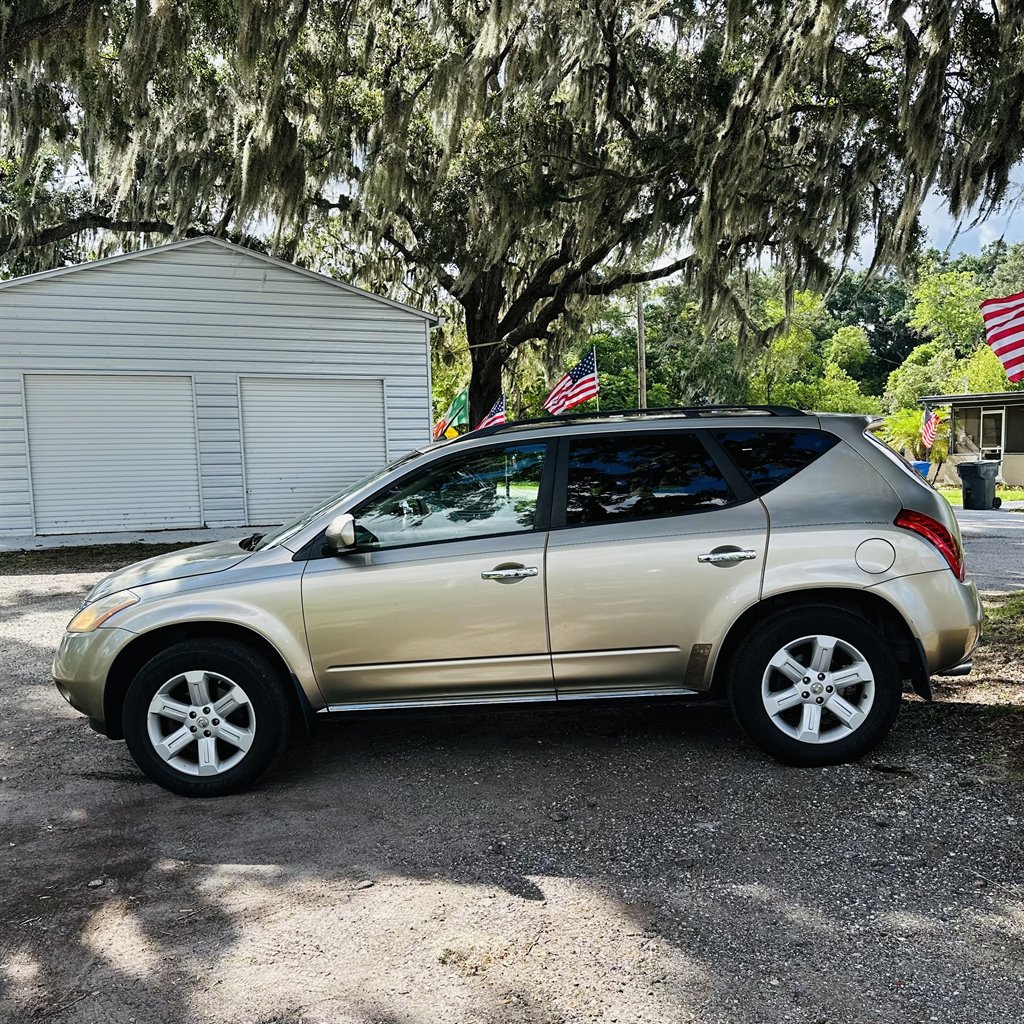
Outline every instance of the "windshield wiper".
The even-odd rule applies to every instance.
[[[239,541],[239,546],[244,550],[252,551],[265,535],[262,533],[255,533]]]

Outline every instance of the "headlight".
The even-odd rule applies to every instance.
[[[73,617],[67,628],[69,632],[87,633],[94,630],[118,612],[139,602],[139,597],[131,591],[125,590],[113,594],[87,605]]]

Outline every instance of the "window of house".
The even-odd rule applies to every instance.
[[[956,454],[976,454],[981,448],[981,410],[977,408],[961,408],[953,408],[953,427],[952,432],[953,444],[950,450]]]
[[[1007,406],[1005,412],[1005,454],[1024,454],[1024,406]]]

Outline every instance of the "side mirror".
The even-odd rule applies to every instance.
[[[356,537],[355,518],[350,514],[346,513],[339,515],[330,523],[325,532],[325,538],[328,545],[332,550],[339,552],[354,548],[356,544]]]

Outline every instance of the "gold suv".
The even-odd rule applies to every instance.
[[[947,502],[866,430],[865,417],[808,414],[782,407],[699,408],[552,418],[485,429],[407,456],[273,532],[169,554],[118,570],[95,587],[62,638],[52,669],[59,691],[107,737],[122,738],[148,777],[179,794],[202,796],[233,792],[253,782],[285,747],[290,727],[358,710],[621,698],[728,699],[741,726],[763,750],[790,764],[825,765],[859,757],[885,738],[896,717],[904,682],[928,698],[930,674],[967,672],[983,619],[977,590],[965,577],[960,531]]]

